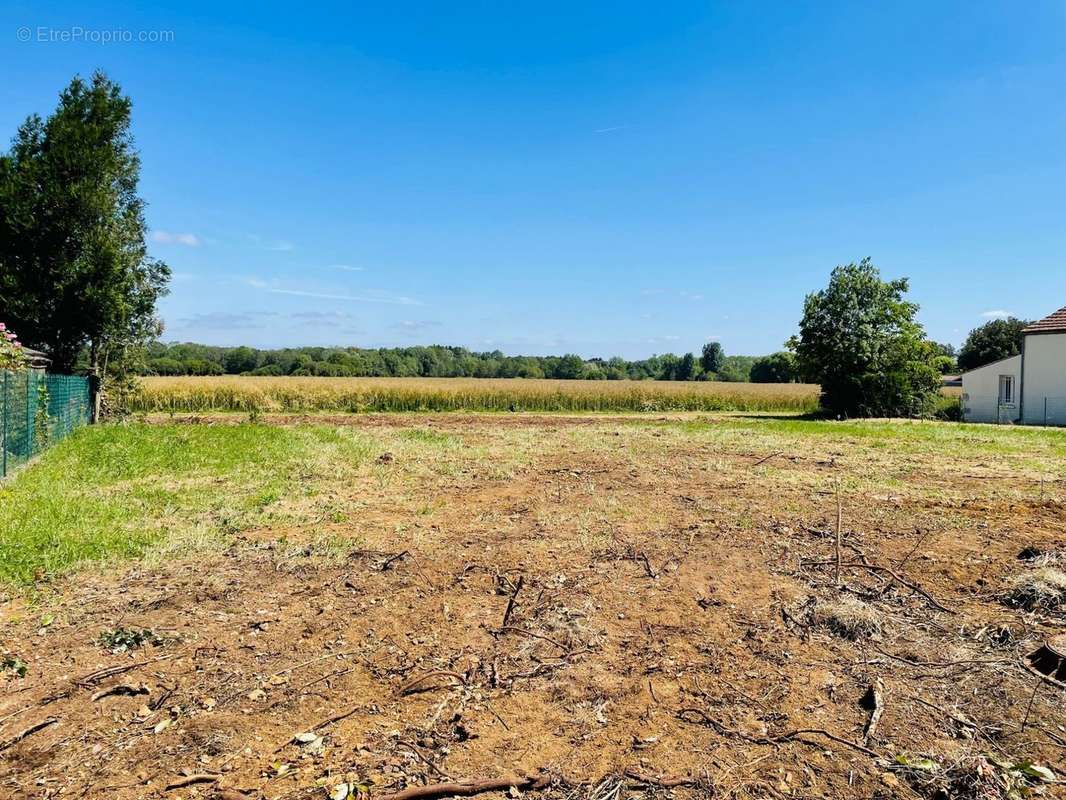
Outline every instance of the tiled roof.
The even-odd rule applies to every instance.
[[[1064,307],[1045,318],[1029,325],[1022,331],[1026,333],[1059,332],[1059,331],[1066,332],[1066,307]]]

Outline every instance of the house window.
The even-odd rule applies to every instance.
[[[999,378],[999,402],[1002,404],[1012,404],[1015,402],[1014,391],[1014,375],[1001,375]]]

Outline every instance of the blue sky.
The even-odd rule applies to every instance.
[[[251,11],[192,1],[172,7],[7,2],[0,12],[0,130],[6,139],[30,112],[47,113],[72,75],[102,68],[131,95],[154,253],[174,268],[172,292],[162,305],[167,339],[267,346],[310,344],[377,346],[442,343],[516,353],[644,356],[656,352],[697,350],[712,337],[733,354],[776,351],[795,329],[805,293],[823,286],[833,265],[871,256],[887,277],[908,276],[931,337],[956,343],[991,314],[1040,317],[1066,304],[1066,2],[883,2],[519,2],[502,3],[259,4]],[[170,41],[86,41],[107,36],[160,38]]]

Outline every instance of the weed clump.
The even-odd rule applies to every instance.
[[[908,781],[920,796],[936,799],[949,798],[956,800],[1017,800],[1040,793],[1043,785],[1056,782],[1055,774],[1048,768],[1026,760],[1015,762],[990,754],[966,757],[952,763],[942,764],[931,759],[898,755],[892,768]]]
[[[1050,567],[1044,567],[1016,576],[1012,581],[1004,597],[1008,605],[1029,610],[1038,610],[1051,611],[1066,608],[1066,573]]]
[[[0,672],[10,673],[20,678],[25,677],[28,671],[27,665],[19,658],[9,654],[0,657]]]
[[[109,650],[114,654],[118,654],[139,648],[145,645],[161,646],[165,643],[163,638],[149,629],[120,628],[103,631],[96,641],[99,646]]]
[[[853,597],[844,597],[836,601],[818,603],[813,610],[813,624],[823,627],[844,638],[854,640],[878,634],[881,630],[880,616],[874,608]]]

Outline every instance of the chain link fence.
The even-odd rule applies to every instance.
[[[0,477],[6,476],[12,469],[28,460],[55,442],[65,437],[78,427],[89,422],[91,413],[91,394],[90,379],[86,377],[49,374],[35,370],[0,370],[0,415],[2,422],[0,429]]]

